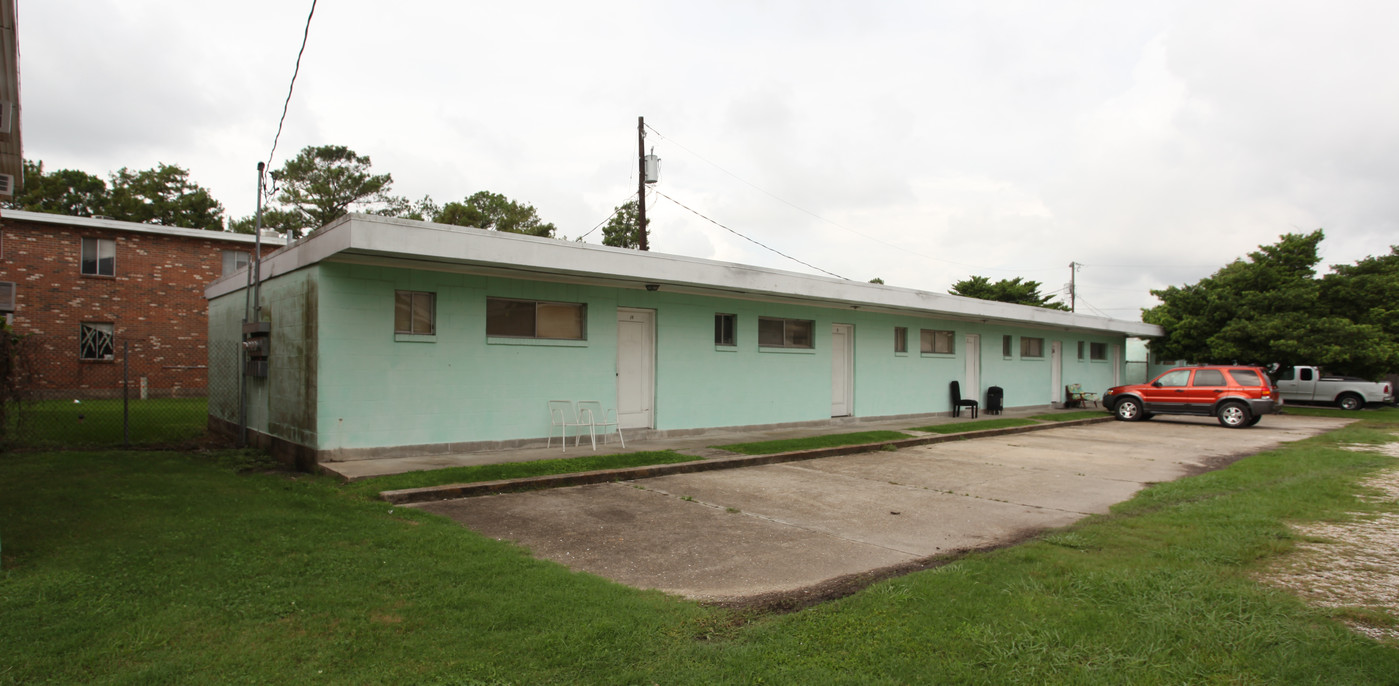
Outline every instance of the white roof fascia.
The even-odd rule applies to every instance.
[[[370,215],[352,213],[263,260],[263,279],[324,261],[395,263],[404,267],[459,272],[517,272],[514,278],[610,282],[623,287],[642,288],[649,284],[728,297],[805,302],[814,306],[899,311],[980,321],[998,321],[1045,328],[1070,328],[1150,337],[1164,335],[1156,325],[910,289],[838,279],[718,261]],[[212,298],[242,289],[246,281],[228,278],[210,283],[205,296]]]
[[[76,227],[105,229],[118,231],[144,233],[252,244],[256,241],[255,235],[229,232],[185,228],[99,218],[63,215],[50,213],[15,210],[4,210],[0,215],[0,219],[6,218],[41,223],[58,224]],[[261,243],[279,248],[287,243],[285,238],[263,236]]]

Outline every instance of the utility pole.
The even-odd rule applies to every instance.
[[[648,251],[646,228],[646,200],[645,196],[646,184],[646,158],[644,146],[645,131],[644,126],[644,116],[638,116],[638,123],[638,213],[638,222],[637,227],[639,250]]]
[[[1071,261],[1070,265],[1071,271],[1071,280],[1069,286],[1069,291],[1071,302],[1071,312],[1076,312],[1076,273],[1078,266],[1076,262]]]

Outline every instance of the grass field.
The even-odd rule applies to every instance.
[[[1399,412],[1347,414],[1363,422],[1240,461],[1228,468],[1148,488],[1111,511],[1014,547],[970,555],[945,566],[878,583],[852,596],[785,615],[721,609],[627,587],[536,559],[510,543],[488,539],[436,516],[385,504],[328,478],[284,473],[253,452],[32,452],[0,456],[0,683],[184,683],[356,684],[723,683],[1260,684],[1392,684],[1399,680],[1399,645],[1376,642],[1346,629],[1336,618],[1356,615],[1355,608],[1318,609],[1255,579],[1260,570],[1295,546],[1288,522],[1337,521],[1399,506],[1359,497],[1358,481],[1378,470],[1399,468],[1399,459],[1341,449],[1343,444],[1395,442]]]
[[[823,435],[799,438],[723,445],[713,447],[738,453],[752,455],[759,455],[851,445],[857,445],[911,438],[911,435],[894,431],[866,431],[850,433]]]
[[[119,399],[81,400],[59,400],[29,401],[6,409],[9,425],[5,440],[15,446],[29,448],[67,448],[89,446],[122,446],[124,439],[124,402]],[[207,402],[205,398],[151,398],[146,400],[132,399],[128,406],[130,440],[133,445],[172,444],[196,439],[205,434],[207,426]]]

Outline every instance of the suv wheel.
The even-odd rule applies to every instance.
[[[1133,398],[1124,398],[1117,403],[1114,409],[1114,412],[1117,419],[1123,421],[1137,421],[1143,418],[1142,406],[1139,401]]]
[[[1229,428],[1241,428],[1252,425],[1252,414],[1245,405],[1235,402],[1229,402],[1220,406],[1217,412],[1218,421],[1222,425]]]

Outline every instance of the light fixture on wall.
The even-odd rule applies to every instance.
[[[659,284],[646,284],[645,287],[647,291],[654,292],[659,290],[660,286]]]

